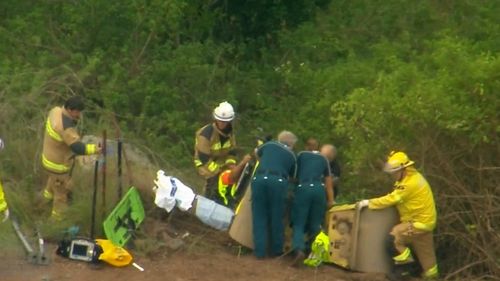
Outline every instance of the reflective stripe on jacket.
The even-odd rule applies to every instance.
[[[3,190],[3,187],[0,179],[0,212],[2,212],[7,209],[8,205],[7,207],[7,202],[6,202]]]
[[[226,135],[220,131],[214,123],[213,124],[209,124],[203,127],[196,132],[195,145],[194,163],[197,170],[200,175],[206,178],[210,178],[220,173],[222,167],[227,164],[236,164],[236,159],[233,153],[236,146],[235,138],[233,132]],[[220,140],[221,135],[226,136],[227,140],[223,143]]]
[[[71,118],[65,109],[57,106],[50,110],[45,126],[45,130],[42,157],[42,166],[48,171],[60,174],[69,172],[73,163],[74,155],[70,147],[73,143],[80,141],[80,137],[76,129],[76,123]]]
[[[313,267],[317,267],[324,262],[330,262],[330,240],[328,236],[322,231],[320,231],[314,240],[311,246],[311,252],[309,256],[304,261],[305,265]]]
[[[369,200],[369,209],[380,209],[395,205],[398,210],[401,222],[412,222],[414,227],[421,230],[431,231],[435,228],[437,215],[432,191],[430,186],[424,177],[413,167],[408,167],[406,170],[406,175],[402,181],[395,183],[394,189],[390,194],[377,198]]]

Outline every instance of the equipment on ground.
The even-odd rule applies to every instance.
[[[43,238],[39,229],[38,228],[36,229],[38,245],[39,249],[38,256],[38,264],[40,264],[45,265],[49,263],[49,261],[46,255],[45,254],[45,242]]]
[[[134,263],[131,264],[137,269],[142,272],[144,271],[144,268],[139,265],[138,264],[134,262]]]
[[[120,267],[127,266],[132,262],[132,258],[131,254],[121,247],[116,246],[109,240],[99,239],[76,238],[72,239],[64,239],[60,242],[56,251],[56,254],[74,260],[97,264],[101,261],[105,262],[113,266]]]
[[[326,220],[327,232],[330,242],[329,262],[333,263],[347,269],[363,272],[371,272],[390,273],[392,262],[391,258],[385,249],[385,240],[392,227],[398,223],[399,219],[397,211],[394,207],[378,210],[371,210],[367,208],[361,208],[355,204],[333,206],[326,214]]]
[[[108,216],[103,223],[104,232],[107,238],[113,242],[113,244],[122,247],[127,243],[141,224],[145,217],[145,211],[139,193],[135,187],[131,187],[115,208]]]
[[[117,267],[121,267],[129,265],[132,261],[132,257],[130,253],[123,248],[115,246],[110,240],[100,239],[95,239],[96,243],[101,247],[103,252],[98,258],[103,261],[113,266]]]
[[[311,252],[308,257],[304,260],[304,264],[311,267],[317,267],[323,263],[329,261],[330,247],[330,242],[329,238],[324,231],[320,231],[320,232],[315,238],[311,246]]]
[[[36,228],[37,239],[38,245],[38,252],[35,251],[28,241],[28,240],[22,231],[19,224],[18,219],[13,216],[11,219],[12,224],[16,234],[22,243],[27,255],[27,258],[30,263],[38,265],[49,265],[49,259],[45,254],[45,250],[44,246],[45,246],[44,240],[41,235],[40,231]]]
[[[102,249],[96,244],[94,240],[91,239],[79,238],[69,240],[67,239],[61,240],[56,251],[56,253],[60,256],[75,260],[87,262],[96,263],[99,261],[98,257],[102,253]]]

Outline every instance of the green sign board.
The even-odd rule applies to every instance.
[[[135,187],[131,187],[115,208],[109,215],[103,223],[103,226],[106,237],[110,240],[117,246],[123,247],[130,239],[135,231],[141,224],[145,217],[145,213],[139,193]]]

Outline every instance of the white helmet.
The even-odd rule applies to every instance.
[[[3,140],[0,138],[0,151],[3,150],[5,145]]]
[[[221,103],[214,109],[213,113],[213,117],[217,120],[221,121],[228,122],[233,120],[235,115],[234,110],[232,105],[226,101]]]

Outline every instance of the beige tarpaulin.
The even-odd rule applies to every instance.
[[[381,210],[357,209],[355,204],[349,204],[334,207],[329,210],[327,214],[327,229],[330,242],[330,262],[345,268],[357,271],[366,272],[379,272],[386,273],[390,272],[391,260],[385,249],[385,240],[391,229],[399,220],[397,212],[395,208],[389,208]]]
[[[242,245],[251,249],[255,248],[254,247],[253,238],[252,214],[251,201],[251,189],[249,185],[236,211],[236,213],[231,226],[230,225],[229,233],[230,237]]]

